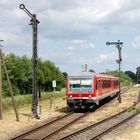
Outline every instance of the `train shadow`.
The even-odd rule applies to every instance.
[[[118,96],[114,96],[114,97],[111,98],[111,97],[106,98],[100,101],[99,104],[100,105],[96,105],[90,108],[81,108],[73,109],[74,112],[79,113],[93,112],[94,112],[98,109],[102,107],[103,105],[107,104],[111,101],[117,97]]]
[[[114,97],[111,98],[111,97],[106,98],[101,100],[99,103],[99,105],[95,105],[90,108],[91,107],[83,108],[78,107],[80,108],[72,108],[68,107],[68,106],[57,109],[55,111],[66,113],[68,113],[74,111],[76,113],[83,113],[90,112],[94,112],[98,109],[104,105],[108,103],[112,100],[118,96],[114,96]]]

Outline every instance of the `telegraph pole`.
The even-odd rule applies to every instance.
[[[118,100],[120,104],[121,102],[121,78],[120,74],[121,68],[122,59],[121,54],[121,47],[123,44],[124,43],[119,41],[121,40],[118,40],[118,42],[106,42],[107,47],[109,45],[115,45],[118,50],[118,57],[119,59],[115,61],[119,64],[119,77],[120,81],[119,83],[119,87]]]
[[[2,53],[1,58],[3,65],[6,76],[9,88],[9,90],[12,100],[13,109],[14,109],[17,121],[19,121],[19,117],[18,112],[16,107],[15,98],[14,100],[14,95],[11,82],[9,76],[8,72],[5,61],[4,56]]]
[[[0,49],[0,118],[2,121],[2,115],[3,111],[2,104],[2,71],[1,62],[2,52],[1,48]],[[1,45],[1,42],[3,42],[3,40],[0,40],[0,48],[1,47],[4,47]]]
[[[15,112],[17,122],[18,120],[19,122],[19,117],[18,112],[16,107],[15,98],[14,100],[14,95],[11,83],[8,72],[5,61],[4,56],[3,52],[2,54],[2,49],[0,49],[0,119],[2,119],[2,111],[3,113],[2,104],[2,69],[1,64],[3,64],[4,69],[8,83],[10,95],[11,95],[13,108]],[[1,45],[0,43],[0,47],[4,47]],[[3,40],[0,40],[1,43]]]
[[[33,47],[32,62],[32,110],[34,117],[38,119],[40,118],[38,114],[38,109],[39,109],[38,105],[38,101],[37,86],[37,40],[38,42],[37,37],[37,26],[40,22],[37,19],[35,14],[31,14],[26,8],[24,4],[20,4],[20,9],[25,10],[23,11],[27,13],[26,14],[31,18],[30,22],[31,21],[30,25],[32,25],[33,35]]]

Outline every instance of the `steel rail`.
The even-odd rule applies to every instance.
[[[40,126],[32,129],[33,130],[29,130],[29,131],[17,136],[12,139],[13,140],[17,140],[18,138],[18,140],[25,137],[26,136],[30,135],[31,133],[35,133],[34,132],[39,130],[40,128],[40,130],[46,126],[50,125],[60,120],[61,119],[63,119],[68,116],[73,114],[74,112],[73,111],[71,112],[70,113],[60,117],[47,123]],[[81,119],[89,114],[89,112],[85,114],[74,120],[68,124],[59,129],[54,132],[50,133],[49,135],[45,136],[44,137],[39,140],[42,140],[48,138],[49,138],[54,135],[58,133],[68,127],[73,124],[80,119]],[[103,108],[103,107],[107,105],[108,104],[105,104],[100,107],[100,105],[96,110],[96,111]],[[112,102],[115,98],[111,100]],[[128,88],[125,88],[122,90],[126,89]]]
[[[47,125],[44,125],[39,128],[40,129],[36,128],[38,129],[33,129],[33,131],[27,132],[26,135],[23,135],[15,139],[17,140],[18,138],[18,140],[22,139],[26,140],[24,139],[33,139],[40,140],[47,139],[58,133],[60,131],[66,128],[74,123],[80,119],[81,119],[87,115],[89,114],[89,112],[80,114],[80,118],[79,116],[75,118],[72,119],[75,119],[69,122],[63,126],[60,125],[60,127],[56,129],[55,127],[53,132],[49,132],[48,134],[43,133],[42,137],[41,135],[37,135],[39,137],[34,136],[34,133],[36,136],[37,133],[40,134],[41,130],[43,130],[42,133]],[[70,114],[73,115],[73,113]],[[65,118],[64,116],[63,119]],[[63,122],[62,119],[61,121]],[[47,129],[49,129],[48,127]]]
[[[86,113],[72,121],[66,125],[53,132],[48,135],[47,135],[40,139],[40,140],[49,139],[53,136],[60,132],[61,131],[72,125],[81,119],[87,116],[90,112],[88,112]]]
[[[24,137],[29,134],[37,130],[42,129],[42,127],[44,127],[51,124],[55,123],[56,121],[60,121],[59,120],[64,118],[74,113],[73,111],[69,113],[58,118],[44,124],[38,127],[32,129],[27,132],[24,133],[13,138],[12,140],[17,140],[21,138],[22,137]]]
[[[117,116],[118,116],[126,112],[127,110],[128,112],[128,109],[136,105],[133,105],[127,109],[124,110],[116,114],[112,115],[112,116],[100,121],[85,128],[80,130],[65,137],[61,138],[61,140],[65,140],[70,138],[71,137],[77,136],[78,135],[84,132],[89,130],[90,129],[94,128],[94,127],[99,125],[103,123],[116,117]]]
[[[74,137],[84,132],[90,130],[88,129],[92,129],[92,128],[101,124],[116,117],[117,116],[118,116],[124,113],[129,110],[129,109],[137,104],[138,103],[134,103],[133,105],[122,111],[116,114],[112,115],[112,116],[105,119],[96,123],[89,126],[85,128],[75,132],[60,139],[62,140],[71,139],[69,138]],[[132,88],[132,86],[128,86],[130,87],[127,87],[121,90],[124,92],[125,92],[131,88]],[[113,101],[115,99],[114,97]]]
[[[103,108],[108,105],[108,103],[112,102],[116,99],[117,95],[116,97],[111,100],[111,101],[105,104],[98,106],[98,108],[96,108],[96,112],[98,109],[98,111],[102,109]],[[121,90],[124,92],[126,91],[131,88],[129,87],[127,87]],[[43,140],[47,138],[50,138],[48,137],[44,138]],[[52,134],[55,135],[57,133]],[[126,108],[126,110],[127,110],[127,109]],[[60,131],[59,130],[59,132],[60,132]],[[41,140],[42,140],[42,139],[41,138]]]
[[[40,126],[32,129],[24,133],[13,138],[12,140],[18,140],[26,136],[27,136],[35,131],[39,130],[40,128],[40,130],[44,127],[48,125],[50,125],[60,120],[61,119],[62,119],[74,113],[73,111],[71,112],[70,113],[60,117],[47,123]],[[103,104],[105,105],[99,106],[96,110],[96,111],[101,109],[105,107],[107,104]],[[49,137],[55,134],[50,134],[50,136],[45,136],[45,137],[41,139],[45,139],[46,137],[50,138]],[[71,125],[74,123],[80,119],[78,119],[74,122],[73,121]],[[82,117],[81,118],[81,119],[86,116],[86,115]],[[112,102],[115,98],[111,100]],[[57,132],[58,134],[58,130],[60,132],[58,129]],[[67,125],[70,126],[70,125],[71,124]],[[64,127],[65,128],[68,126]]]
[[[100,138],[108,133],[112,131],[118,127],[122,125],[133,118],[134,117],[140,113],[140,111],[137,112],[130,116],[118,123],[109,128],[98,135],[90,139],[91,140],[99,140],[99,138]]]
[[[125,92],[132,88],[134,86],[132,85],[131,85],[127,87],[121,90],[121,91]]]

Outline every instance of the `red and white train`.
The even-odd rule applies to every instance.
[[[84,72],[79,75],[72,75],[68,76],[66,83],[66,97],[68,106],[72,108],[91,108],[95,106],[96,105],[98,105],[101,100],[106,98],[115,96],[119,91],[119,78],[117,77],[110,76],[106,75],[102,75],[91,73],[84,73]]]

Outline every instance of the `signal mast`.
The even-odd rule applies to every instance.
[[[38,42],[37,37],[37,26],[40,22],[37,20],[36,15],[37,14],[31,14],[26,8],[24,4],[20,4],[19,8],[23,10],[30,18],[31,16],[31,21],[30,19],[31,23],[28,25],[32,25],[33,35],[33,47],[32,62],[32,110],[34,117],[38,119],[40,118],[38,114],[38,108],[39,110],[38,101],[37,86],[37,40]]]

